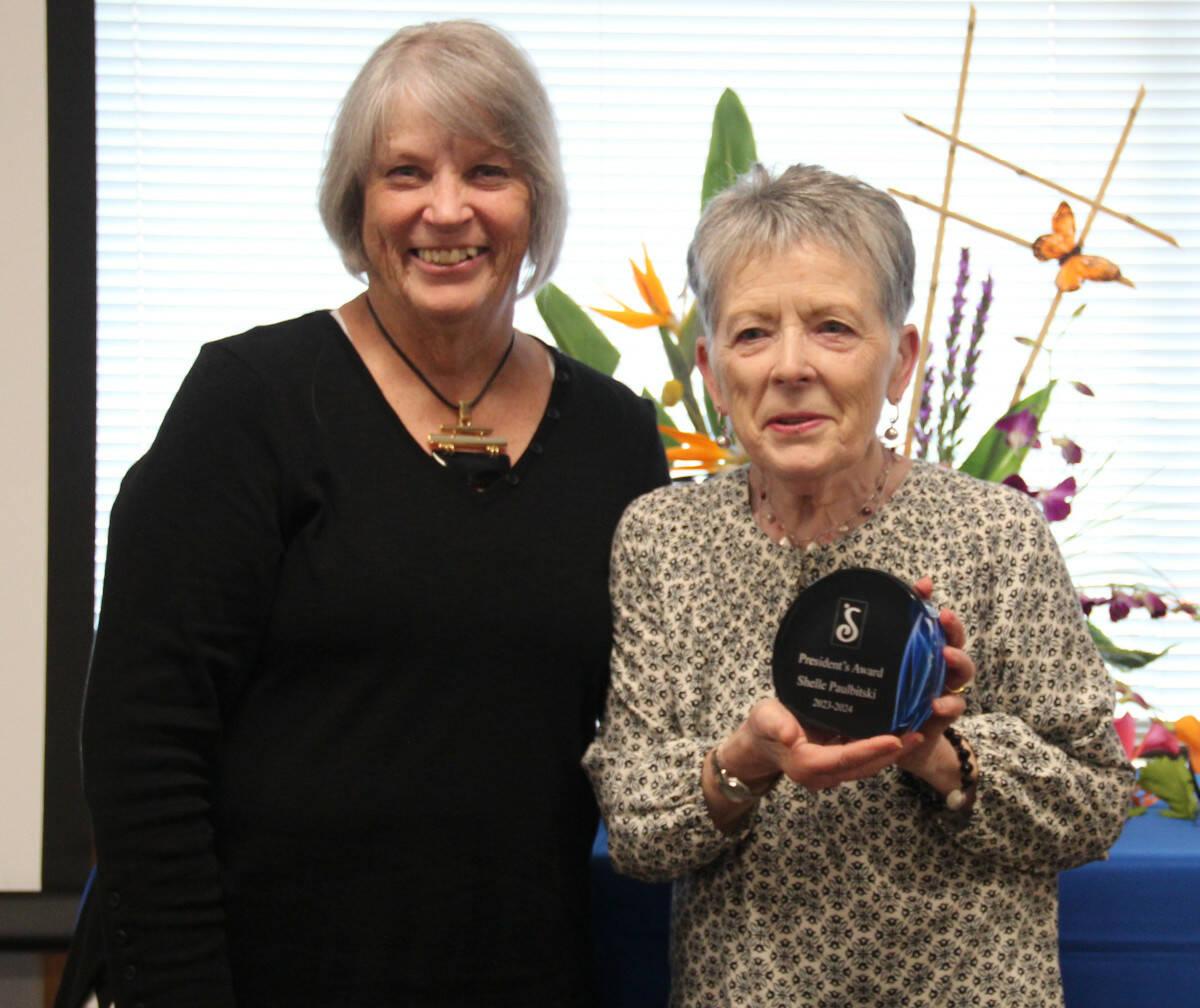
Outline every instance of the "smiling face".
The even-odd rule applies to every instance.
[[[489,143],[447,134],[427,115],[394,116],[377,147],[363,190],[363,243],[369,265],[367,273],[371,297],[381,311],[396,313],[415,325],[470,323],[476,329],[510,328],[518,278],[528,244],[530,229],[530,190],[512,157]]]
[[[751,260],[727,280],[718,300],[713,335],[698,346],[698,362],[714,403],[729,416],[740,443],[756,466],[802,493],[812,493],[831,480],[857,476],[876,459],[869,451],[885,397],[898,402],[911,374],[917,349],[917,330],[909,324],[898,334],[890,330],[878,305],[877,287],[862,267],[838,253],[817,245],[800,245],[784,253]]]

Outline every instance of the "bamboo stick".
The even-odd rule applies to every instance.
[[[889,187],[888,192],[893,195],[940,214],[1017,244],[1028,250],[1032,248],[1032,243],[1024,239],[980,222],[964,215],[935,205],[914,195],[905,193]]]
[[[1147,225],[1131,216],[1101,205],[1097,206],[1089,197],[1071,190],[1051,180],[1047,179],[986,151],[961,139],[957,139],[956,143],[961,147],[1013,171],[1017,174],[1042,184],[1080,203],[1094,207],[1100,211],[1116,218],[1168,243],[1178,247],[1178,242],[1173,236]],[[917,126],[950,141],[951,135],[906,113],[904,117]]]
[[[888,192],[896,197],[912,202],[917,205],[985,232],[1007,240],[1028,250],[1032,249],[1033,243],[1017,236],[973,219],[957,212],[941,208],[917,196],[900,191],[889,187]],[[1135,287],[1134,282],[1128,277],[1122,274],[1115,281],[1130,287]]]
[[[905,433],[904,454],[911,455],[914,430],[919,412],[923,386],[923,380],[929,349],[931,322],[936,295],[946,220],[944,215],[940,214],[924,323],[922,330],[913,382],[913,391]],[[948,210],[957,143],[957,136],[961,122],[976,16],[976,11],[973,3],[970,8],[954,117],[953,132],[949,145],[941,206],[942,210]]]
[[[1082,246],[1098,211],[1098,207],[1102,205],[1105,193],[1114,173],[1145,94],[1145,87],[1142,86],[1130,111],[1123,130],[1095,200],[1090,202],[1089,213],[1083,227],[1078,234],[1077,243]],[[1062,297],[1062,291],[1057,291],[1040,332],[1031,350],[1024,369],[1017,383],[1009,409],[1020,401],[1022,393],[1044,341]]]

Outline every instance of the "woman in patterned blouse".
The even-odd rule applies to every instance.
[[[897,456],[875,436],[884,400],[898,404],[914,368],[919,336],[910,324],[914,255],[910,233],[894,200],[868,185],[809,166],[793,166],[774,179],[759,166],[707,206],[689,251],[689,276],[707,332],[696,353],[707,387],[751,462],[709,481],[653,491],[627,509],[614,544],[611,580],[615,624],[612,681],[602,730],[584,759],[607,821],[611,857],[618,870],[649,880],[673,880],[672,1006],[1057,1006],[1063,1003],[1057,958],[1056,872],[1103,856],[1119,832],[1130,774],[1111,726],[1111,683],[1087,632],[1069,576],[1037,505],[1005,487]],[[875,567],[897,575],[941,607],[948,687],[919,731],[852,741],[815,737],[773,695],[770,660],[775,629],[799,588],[849,565]]]

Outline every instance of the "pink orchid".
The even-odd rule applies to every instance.
[[[1178,738],[1164,726],[1161,722],[1155,721],[1149,727],[1141,742],[1133,752],[1132,759],[1151,753],[1165,752],[1173,756],[1180,753],[1180,744]]]
[[[1064,460],[1069,464],[1078,464],[1082,459],[1082,448],[1075,442],[1069,438],[1063,437],[1053,439],[1052,443],[1061,449]]]
[[[1168,608],[1164,600],[1157,594],[1147,589],[1142,594],[1142,603],[1148,611],[1151,619],[1164,618],[1168,612]]]
[[[1137,600],[1127,593],[1117,590],[1113,595],[1108,605],[1111,622],[1117,622],[1126,618],[1133,607],[1137,604]]]
[[[1126,713],[1123,717],[1114,720],[1114,727],[1123,747],[1127,759],[1133,760],[1136,746],[1136,722],[1131,713]]]
[[[1039,448],[1041,443],[1037,440],[1038,426],[1038,419],[1032,411],[1026,409],[1006,416],[995,423],[994,428],[1006,433],[1006,440],[1010,449],[1017,450],[1028,446]]]
[[[1071,508],[1068,499],[1076,494],[1077,486],[1074,477],[1069,477],[1055,487],[1038,490],[1031,489],[1019,474],[1013,474],[1003,480],[1004,484],[1010,486],[1035,499],[1041,504],[1047,521],[1051,522],[1063,520],[1070,514]]]

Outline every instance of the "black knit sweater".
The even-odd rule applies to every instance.
[[[480,493],[422,451],[393,413],[330,313],[319,312],[207,345],[185,380],[150,450],[127,474],[112,514],[103,602],[87,693],[83,737],[85,787],[94,822],[99,872],[88,912],[99,917],[106,977],[120,1005],[219,1006],[572,1005],[590,1002],[586,864],[597,811],[578,761],[592,736],[607,680],[610,621],[606,582],[611,534],[626,503],[667,478],[650,407],[620,385],[556,353],[551,400],[530,446],[508,475]]]

